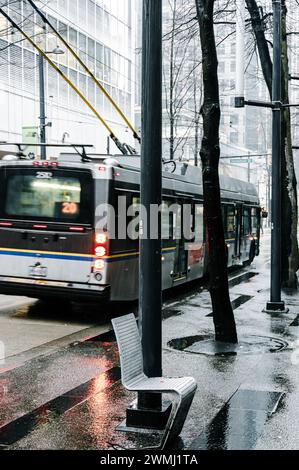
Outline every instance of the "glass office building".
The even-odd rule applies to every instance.
[[[61,34],[71,45],[100,81],[129,119],[134,121],[135,66],[134,62],[135,46],[135,16],[134,0],[50,0],[36,2]],[[24,135],[24,129],[32,129],[39,124],[39,78],[38,55],[35,49],[1,17],[0,22],[0,141],[20,141]],[[27,1],[0,0],[8,13],[39,46],[43,48],[62,71],[87,98],[117,135],[122,140],[132,144],[131,134],[109,102],[74,58],[48,28],[45,32],[43,23]],[[47,122],[52,123],[47,128],[47,138],[52,143],[70,142],[95,144],[97,152],[105,152],[107,145],[107,131],[78,96],[49,64],[45,62],[45,89]],[[57,45],[62,53],[58,55],[51,52],[57,50]],[[111,152],[117,152],[115,145],[111,143]]]

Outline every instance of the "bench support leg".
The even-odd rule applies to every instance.
[[[161,430],[165,429],[171,411],[172,403],[169,401],[163,401],[162,405],[162,409],[150,409],[140,408],[135,400],[127,409],[126,416],[126,423],[128,427],[140,428],[144,428],[157,430]]]

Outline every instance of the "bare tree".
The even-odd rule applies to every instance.
[[[194,61],[194,37],[198,37],[198,31],[194,26],[196,25],[194,17],[194,5],[193,0],[168,0],[164,24],[165,28],[164,41],[164,60],[163,75],[165,112],[164,115],[165,119],[166,137],[169,143],[169,155],[170,159],[177,158],[178,151],[182,154],[187,143],[191,141],[192,134],[198,130],[199,126],[198,113],[194,110],[195,103],[198,108],[198,102],[194,103],[194,88],[198,89],[201,85],[200,68],[200,61]]]
[[[224,232],[221,209],[221,200],[219,176],[219,167],[220,149],[219,140],[220,108],[218,74],[218,64],[213,19],[215,0],[195,0],[197,15],[200,31],[202,57],[204,100],[201,112],[203,119],[203,137],[200,155],[202,164],[204,201],[205,216],[208,238],[209,260],[209,289],[212,301],[216,340],[234,343],[238,342],[236,327],[229,294],[227,265]]]

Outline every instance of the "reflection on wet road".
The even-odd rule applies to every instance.
[[[163,370],[166,376],[190,375],[197,379],[198,387],[186,424],[179,439],[173,443],[173,449],[246,449],[265,446],[271,438],[275,446],[278,436],[284,436],[284,430],[288,431],[288,422],[292,422],[292,428],[284,445],[298,448],[299,422],[299,374],[291,359],[292,349],[298,337],[299,298],[290,294],[286,297],[290,304],[290,313],[286,315],[268,315],[262,312],[269,295],[269,276],[264,267],[265,258],[261,257],[250,269],[243,270],[238,284],[238,273],[231,273],[231,294],[240,341],[240,352],[216,355],[212,347],[214,330],[209,293],[197,284],[166,295],[163,314]],[[135,395],[125,390],[121,385],[117,347],[110,323],[111,317],[138,310],[136,304],[102,306],[34,303],[6,311],[0,308],[0,331],[15,348],[15,353],[11,351],[0,376],[0,447],[8,445],[9,449],[113,449],[146,448],[157,443],[157,435],[140,436],[116,431]],[[174,350],[168,346],[171,340],[196,337],[206,340],[206,350],[190,353],[181,348]],[[284,346],[272,353],[272,342],[269,348],[251,348],[258,336]],[[287,394],[276,414],[269,419],[281,400],[282,393]],[[266,430],[272,425],[272,435]]]
[[[259,437],[262,433],[267,420],[276,410],[284,394],[279,392],[244,390],[238,390],[228,402],[219,412],[206,429],[198,438],[194,440],[190,447],[193,450],[246,450],[253,449]]]

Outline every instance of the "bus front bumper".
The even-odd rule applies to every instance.
[[[38,298],[49,297],[66,299],[76,301],[95,301],[98,299],[108,301],[110,297],[110,285],[94,285],[75,283],[70,283],[37,279],[19,278],[0,276],[0,294],[23,296]]]

